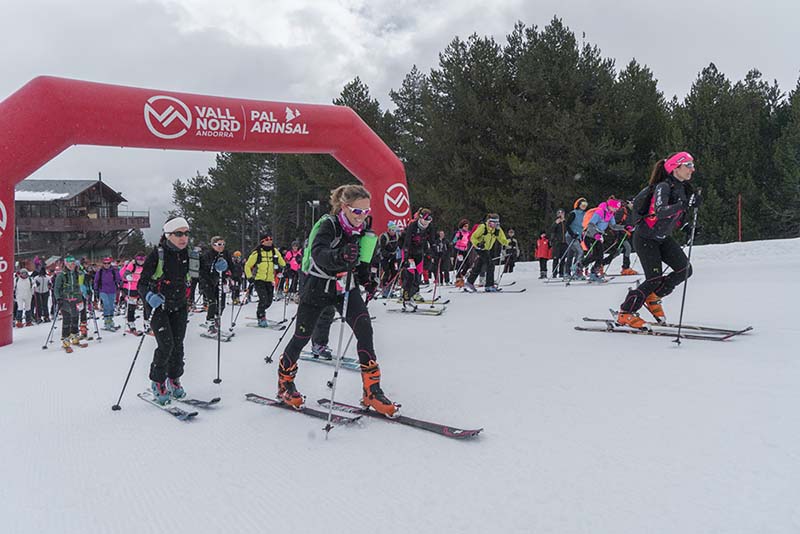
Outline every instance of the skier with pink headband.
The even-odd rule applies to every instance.
[[[648,186],[634,200],[633,218],[641,217],[635,225],[633,245],[642,265],[645,281],[636,288],[630,290],[620,308],[617,318],[618,325],[643,328],[647,323],[636,313],[644,305],[658,322],[665,322],[665,314],[662,307],[662,299],[673,291],[677,285],[691,276],[692,270],[687,257],[672,235],[675,229],[688,227],[688,209],[698,207],[701,199],[690,183],[695,168],[693,156],[687,152],[679,152],[657,162],[652,171]],[[663,276],[662,263],[666,263],[673,270],[669,275]]]
[[[600,282],[605,281],[601,272],[604,250],[605,230],[610,229],[616,231],[624,231],[624,227],[616,223],[615,215],[622,205],[621,201],[613,197],[604,202],[599,204],[595,210],[590,210],[586,215],[589,219],[584,236],[584,244],[587,251],[580,263],[583,268],[594,262],[589,278],[589,282]]]

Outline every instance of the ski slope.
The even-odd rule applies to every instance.
[[[495,533],[795,533],[800,531],[800,417],[798,296],[800,264],[800,239],[696,247],[692,255],[696,273],[689,281],[684,322],[729,327],[755,326],[754,332],[724,343],[685,340],[679,348],[670,339],[574,331],[583,316],[604,317],[623,300],[627,285],[565,286],[538,282],[538,263],[519,264],[518,271],[502,278],[528,290],[521,294],[448,294],[452,301],[441,318],[387,313],[381,301],[371,304],[384,390],[410,416],[484,431],[476,440],[460,441],[375,419],[333,430],[326,441],[321,420],[244,401],[246,392],[275,395],[276,367],[263,361],[282,333],[245,327],[243,316],[254,316],[255,304],[244,308],[233,341],[222,345],[221,384],[215,385],[217,343],[198,336],[201,315],[192,316],[187,336],[185,386],[193,398],[223,397],[220,406],[184,424],[135,397],[148,386],[147,372],[156,341],[147,336],[119,412],[111,412],[140,339],[101,331],[103,339],[68,356],[54,344],[44,351],[45,325],[15,331],[15,344],[0,349],[0,474],[0,531],[11,534],[184,532],[189,533]],[[296,384],[310,404],[329,394],[330,367],[302,361]],[[336,400],[357,403],[361,380],[356,372],[341,370]],[[677,321],[682,287],[664,301],[668,318]],[[282,302],[268,311],[272,319],[282,316]],[[334,323],[330,342],[335,350],[339,327]]]

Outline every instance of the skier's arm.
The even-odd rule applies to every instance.
[[[316,265],[325,270],[331,272],[340,272],[348,270],[348,265],[340,259],[340,250],[331,248],[331,244],[335,238],[335,224],[331,218],[325,223],[321,224],[311,246],[311,256]]]
[[[664,219],[669,218],[685,208],[683,202],[679,201],[671,205],[668,204],[670,195],[670,185],[664,181],[655,186],[655,189],[653,193],[654,207],[654,213],[657,219]]]
[[[137,290],[142,297],[145,298],[148,292],[157,292],[156,283],[152,278],[158,265],[158,253],[157,249],[151,252],[147,257],[144,262],[138,283]]]
[[[259,252],[258,250],[254,250],[249,256],[244,266],[244,271],[246,278],[251,279],[255,275],[252,273],[252,269],[256,262]]]
[[[503,230],[498,225],[498,236],[497,238],[503,246],[507,246],[509,244],[509,240],[506,236]]]
[[[486,229],[485,224],[480,224],[472,234],[469,240],[476,249],[481,249],[480,245],[481,241]]]

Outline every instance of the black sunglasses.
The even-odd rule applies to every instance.
[[[187,229],[187,231],[177,231],[171,232],[171,234],[178,238],[183,237],[187,237],[191,234],[190,233]]]

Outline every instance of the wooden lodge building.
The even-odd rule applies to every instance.
[[[71,254],[96,258],[108,255],[116,256],[120,247],[131,233],[137,229],[150,228],[149,211],[123,211],[118,208],[127,200],[101,180],[47,180],[27,179],[17,184],[15,190],[16,233],[15,238],[15,255],[19,257],[46,256]]]

